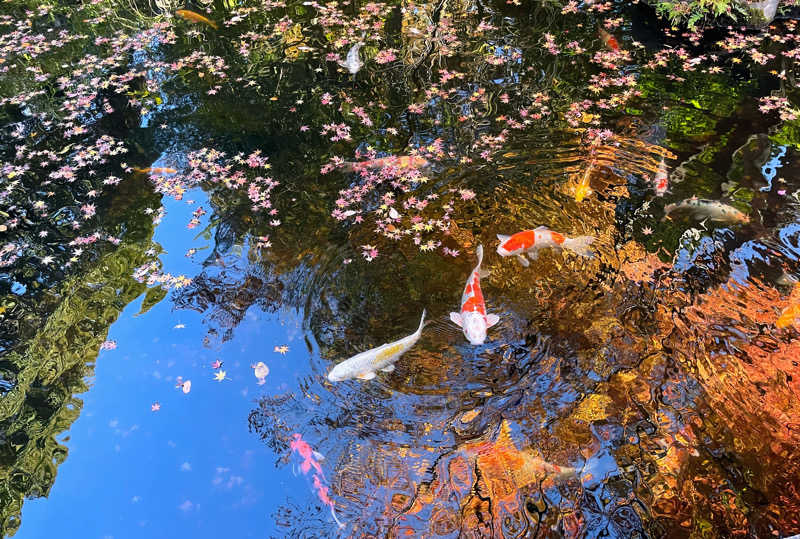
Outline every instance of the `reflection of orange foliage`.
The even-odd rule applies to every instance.
[[[420,485],[416,498],[406,512],[400,527],[407,531],[408,516],[418,515],[429,522],[430,531],[437,534],[450,533],[460,527],[463,533],[477,533],[476,537],[502,536],[500,528],[515,522],[520,526],[527,526],[527,521],[521,501],[520,490],[530,485],[546,480],[564,479],[575,476],[577,470],[548,463],[535,455],[532,449],[518,450],[511,438],[508,422],[503,422],[497,440],[491,441],[467,442],[449,456],[443,457],[431,482]],[[444,508],[441,503],[454,498],[458,500],[459,510]]]

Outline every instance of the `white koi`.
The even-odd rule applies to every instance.
[[[670,214],[677,213],[684,213],[699,221],[708,220],[715,222],[731,224],[743,223],[744,224],[749,223],[750,219],[747,215],[734,207],[718,201],[702,199],[696,197],[692,197],[684,200],[676,204],[669,204],[664,208],[665,214],[661,221],[671,218]]]
[[[351,75],[355,75],[363,66],[363,63],[359,55],[359,50],[364,44],[360,42],[353,45],[349,51],[344,61],[340,61],[339,65],[347,70]]]
[[[336,382],[357,377],[362,380],[372,380],[376,375],[376,371],[391,372],[395,369],[394,363],[418,341],[421,335],[426,313],[424,309],[419,326],[416,332],[401,339],[358,354],[336,365],[329,373],[327,377],[329,381]]]

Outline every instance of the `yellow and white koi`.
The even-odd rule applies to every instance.
[[[358,354],[335,366],[329,373],[327,377],[329,381],[336,382],[354,378],[358,378],[362,380],[372,380],[376,375],[376,371],[391,372],[395,369],[394,363],[418,341],[421,335],[425,317],[425,309],[423,311],[419,326],[416,332],[401,339]]]

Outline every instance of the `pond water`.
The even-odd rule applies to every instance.
[[[3,536],[24,537],[494,537],[786,537],[800,533],[800,341],[800,98],[796,80],[800,38],[790,5],[772,25],[760,29],[720,24],[698,32],[668,26],[645,4],[552,2],[329,3],[262,0],[222,0],[191,5],[113,0],[61,5],[15,0],[0,8],[0,190],[0,515]],[[332,382],[329,372],[346,359],[415,332],[426,311],[420,338],[385,371],[352,370],[363,377]],[[480,284],[485,304],[469,303],[489,326],[484,342],[472,344],[457,325],[465,286],[476,266],[479,247],[483,249]]]

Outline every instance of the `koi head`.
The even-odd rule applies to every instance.
[[[472,345],[480,345],[485,342],[487,335],[487,322],[485,316],[478,312],[469,312],[467,313],[462,313],[462,327],[465,335]]]
[[[344,363],[340,363],[333,368],[329,373],[327,377],[329,381],[333,382],[337,382],[345,380],[349,378],[348,374],[347,369],[344,365]]]
[[[509,236],[498,234],[497,237],[500,242],[497,249],[497,253],[501,256],[505,257],[512,256],[514,253],[506,249],[504,246],[510,238]]]

